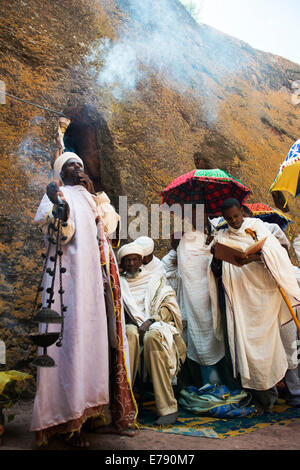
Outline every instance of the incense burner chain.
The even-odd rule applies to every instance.
[[[64,318],[67,308],[63,302],[63,295],[64,293],[62,281],[62,275],[66,272],[66,268],[62,266],[62,243],[66,238],[62,233],[62,227],[67,225],[64,220],[65,206],[64,202],[58,196],[58,203],[56,207],[52,212],[54,219],[48,226],[48,246],[45,253],[42,254],[44,261],[41,278],[37,290],[32,313],[33,321],[37,323],[46,325],[45,332],[32,333],[28,336],[34,344],[43,348],[43,354],[38,356],[32,363],[35,367],[55,367],[55,361],[47,353],[47,348],[56,342],[56,347],[61,347],[63,338],[64,328]],[[46,306],[38,302],[39,296],[44,289],[43,283],[46,273],[51,277],[51,285],[46,290],[48,297],[46,301]],[[59,290],[58,290],[60,301],[60,314],[53,309],[55,280],[57,276],[57,271],[59,278]],[[60,324],[60,331],[54,332],[48,332],[48,324]],[[49,257],[52,245],[55,245],[55,254]],[[53,264],[51,269],[49,259]]]

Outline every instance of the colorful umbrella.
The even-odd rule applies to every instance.
[[[221,215],[221,206],[223,201],[228,198],[237,198],[241,204],[246,200],[251,193],[250,189],[243,185],[242,182],[220,169],[209,169],[203,170],[193,170],[173,180],[160,194],[162,198],[162,202],[170,206],[174,204],[178,203],[182,206],[185,204],[205,204],[206,212],[209,217],[213,217]]]
[[[270,188],[270,192],[277,191],[285,191],[292,195],[292,196],[297,197],[300,193],[300,139],[298,139],[293,145],[290,149],[285,160],[281,165],[277,174]]]
[[[288,224],[293,223],[292,219],[279,210],[271,207],[266,204],[262,203],[255,203],[251,204],[244,204],[244,206],[248,207],[251,211],[254,217],[260,219],[265,222],[278,224],[281,229],[284,230]],[[227,227],[227,222],[222,218],[217,226],[217,230]]]

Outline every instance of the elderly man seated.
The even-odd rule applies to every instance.
[[[176,376],[181,363],[185,361],[186,346],[180,335],[182,331],[181,313],[178,306],[174,290],[166,284],[166,280],[164,276],[145,269],[142,263],[144,254],[143,248],[134,242],[121,247],[118,252],[118,260],[123,272],[120,277],[121,291],[126,317],[126,333],[128,338],[132,384],[134,384],[140,365],[141,354],[143,351],[144,367],[142,381],[149,374],[153,384],[157,412],[159,416],[156,423],[162,425],[173,424],[177,418],[178,407],[172,386],[172,378]]]

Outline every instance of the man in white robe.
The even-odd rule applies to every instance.
[[[109,342],[105,301],[96,219],[100,218],[106,233],[111,233],[115,230],[119,220],[119,216],[110,205],[105,193],[95,194],[91,181],[85,173],[82,160],[73,152],[66,152],[55,161],[54,172],[56,181],[63,180],[65,186],[60,186],[55,182],[48,185],[47,192],[42,199],[34,220],[45,232],[52,219],[52,209],[60,197],[65,204],[66,227],[62,229],[66,239],[62,248],[63,252],[62,261],[66,271],[63,275],[64,303],[68,308],[65,314],[64,335],[61,348],[57,348],[55,344],[49,347],[49,353],[56,363],[56,368],[38,368],[36,396],[34,402],[31,430],[36,432],[37,445],[45,445],[50,437],[55,434],[75,434],[68,442],[77,447],[86,447],[90,443],[82,436],[81,429],[84,422],[91,417],[103,416],[104,406],[109,403]],[[57,276],[55,281],[53,309],[60,314],[60,301]],[[44,281],[43,304],[46,304],[46,289],[50,284],[51,280],[48,274]],[[126,340],[124,321],[123,328],[125,356],[129,356]],[[57,325],[49,324],[48,332],[59,330]],[[55,247],[51,246],[50,256],[54,254]]]
[[[267,237],[262,249],[262,254],[253,254],[244,259],[238,258],[239,267],[227,262],[222,261],[222,280],[226,295],[226,319],[231,357],[235,376],[240,375],[242,386],[258,392],[273,390],[275,386],[285,375],[288,368],[288,362],[284,347],[280,336],[279,323],[284,324],[291,320],[291,314],[283,302],[278,286],[283,289],[295,307],[300,297],[300,291],[287,252],[283,249],[278,241],[270,232],[262,221],[252,218],[244,218],[239,202],[232,199],[223,202],[223,215],[230,228],[218,232],[215,237],[215,241],[222,243],[235,243],[244,250],[253,244],[252,236],[256,236],[258,240]],[[210,278],[210,288],[213,307],[214,329],[217,336],[222,338],[222,330],[216,282],[211,273]],[[271,398],[265,408],[270,408],[274,402]],[[296,341],[292,355],[296,355]]]
[[[218,372],[218,364],[224,356],[224,348],[223,339],[218,339],[214,334],[212,313],[207,274],[210,258],[210,253],[209,248],[206,244],[206,236],[203,231],[193,228],[189,231],[185,232],[177,248],[178,278],[178,283],[177,296],[182,315],[183,321],[186,326],[184,336],[187,346],[187,356],[186,369],[190,369],[189,375],[191,376],[192,384],[199,386],[209,383],[218,383],[222,382]]]
[[[145,236],[139,236],[135,241],[135,243],[142,247],[144,252],[143,259],[143,265],[146,271],[152,274],[151,275],[155,272],[159,275],[166,275],[164,266],[161,260],[154,255],[154,242],[152,238]]]
[[[156,423],[163,425],[173,424],[176,420],[178,407],[172,386],[172,377],[176,376],[180,366],[184,362],[186,347],[180,335],[182,331],[181,315],[174,290],[166,284],[165,277],[154,270],[152,277],[142,264],[143,248],[135,242],[122,246],[118,252],[118,260],[122,267],[123,271],[121,278],[121,290],[125,311],[128,316],[128,322],[126,326],[126,332],[129,344],[132,384],[134,384],[141,362],[141,353],[143,353],[144,373],[150,376],[153,386],[157,411],[159,417]],[[141,379],[145,380],[143,372]],[[139,344],[141,339],[143,347]]]
[[[300,382],[298,370],[298,361],[297,354],[295,354],[295,342],[298,339],[296,323],[292,321],[281,326],[280,331],[281,339],[286,352],[288,363],[288,369],[283,380],[285,387],[285,392],[281,392],[285,398],[287,403],[293,406],[300,406]],[[290,246],[290,242],[278,224],[263,221],[265,226],[276,238],[288,253]],[[245,217],[253,217],[253,213],[247,206],[243,205],[242,207]],[[277,394],[275,388],[273,391],[274,398]],[[296,277],[297,279],[297,272]]]

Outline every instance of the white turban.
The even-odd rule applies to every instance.
[[[135,240],[135,243],[142,247],[144,252],[143,256],[147,256],[153,253],[154,249],[154,242],[152,239],[152,238],[145,236],[141,236]]]
[[[117,257],[118,263],[120,263],[123,257],[124,257],[131,254],[137,254],[143,257],[144,255],[143,248],[135,243],[136,242],[132,242],[123,246],[119,249],[117,253]]]
[[[60,174],[64,164],[70,159],[74,159],[76,160],[84,166],[82,159],[76,154],[72,152],[65,152],[56,159],[54,163],[54,179],[61,180]]]

